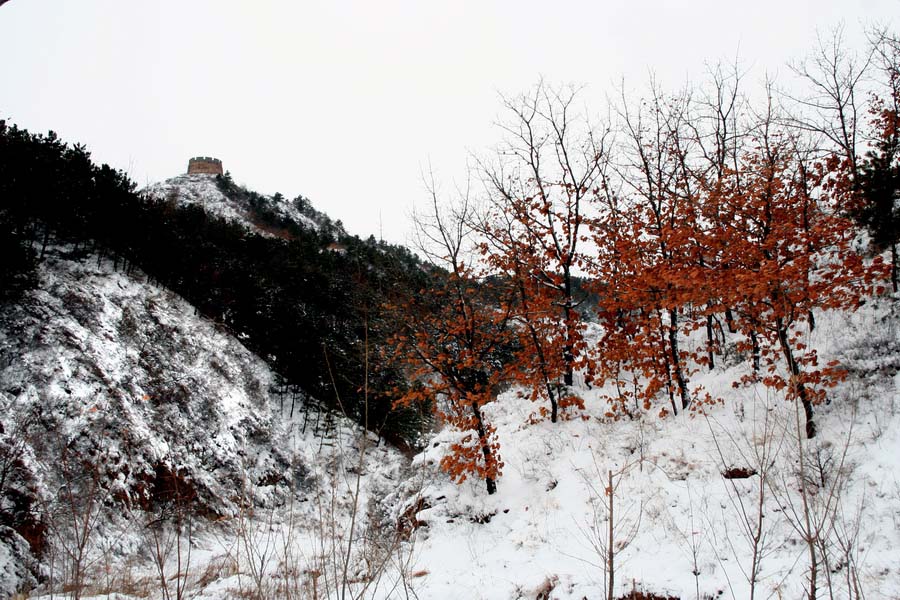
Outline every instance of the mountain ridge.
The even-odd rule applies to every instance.
[[[222,175],[201,173],[179,175],[149,185],[139,190],[139,194],[151,201],[172,202],[180,206],[201,206],[209,215],[240,224],[249,230],[269,236],[285,235],[285,229],[274,229],[280,224],[341,237],[347,235],[341,226],[336,226],[327,215],[314,209],[309,200],[302,196],[289,200],[278,194],[267,196],[253,192],[233,181],[230,174]]]

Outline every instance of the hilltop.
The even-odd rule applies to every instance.
[[[267,196],[250,191],[234,182],[230,175],[221,175],[201,173],[179,175],[143,188],[140,192],[147,199],[174,203],[179,206],[198,206],[211,215],[267,235],[289,235],[298,229],[323,233],[339,240],[347,235],[340,224],[335,223],[325,214],[314,209],[308,199],[302,196],[289,200],[278,194]]]

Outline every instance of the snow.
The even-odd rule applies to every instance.
[[[600,390],[577,386],[588,408],[558,423],[531,420],[539,407],[510,389],[483,411],[497,430],[504,467],[497,494],[488,496],[481,481],[454,484],[436,466],[459,432],[442,429],[412,462],[341,417],[321,412],[314,401],[295,403],[277,393],[272,372],[228,333],[200,317],[178,296],[92,262],[76,263],[58,258],[41,269],[42,285],[16,313],[3,315],[0,331],[0,384],[5,428],[12,414],[40,407],[60,426],[58,435],[105,454],[122,490],[133,490],[136,477],[160,461],[186,471],[221,518],[216,523],[198,522],[193,537],[188,596],[201,599],[238,598],[260,593],[267,597],[313,597],[337,597],[344,578],[356,598],[576,599],[605,597],[604,545],[608,533],[606,477],[613,472],[616,595],[636,590],[685,598],[748,598],[752,546],[740,519],[744,509],[752,522],[761,475],[729,481],[721,473],[731,467],[761,468],[754,457],[769,450],[757,598],[801,598],[807,581],[808,557],[793,511],[799,509],[799,450],[806,454],[812,512],[825,520],[831,569],[819,571],[821,594],[830,577],[837,597],[847,597],[848,564],[838,542],[849,536],[858,540],[851,554],[867,599],[900,598],[900,389],[900,321],[893,297],[872,301],[854,313],[817,313],[817,328],[805,337],[824,363],[835,357],[848,367],[851,377],[831,393],[831,402],[815,408],[820,433],[812,441],[797,437],[795,406],[761,386],[731,387],[750,367],[732,353],[714,371],[693,373],[691,382],[725,399],[722,404],[662,419],[653,411],[639,420],[609,420]],[[114,504],[97,537],[116,549],[106,558],[138,583],[139,594],[119,583],[110,589],[123,597],[161,598],[141,514]],[[45,496],[60,475],[39,444],[27,458]],[[0,543],[0,573],[20,563]],[[254,499],[252,512],[239,501],[242,495]],[[162,389],[179,395],[177,400],[157,397]],[[175,557],[170,554],[166,573],[175,574]]]
[[[607,472],[614,472],[616,540],[630,540],[616,559],[616,596],[634,589],[680,597],[751,597],[746,575],[751,561],[750,547],[739,526],[741,506],[753,510],[759,476],[734,481],[721,477],[725,469],[743,465],[770,438],[775,449],[762,526],[769,541],[761,565],[757,597],[802,597],[808,564],[805,544],[789,522],[790,505],[798,506],[797,447],[794,406],[758,387],[731,389],[746,367],[739,365],[694,376],[692,382],[725,396],[725,403],[708,410],[708,414],[690,413],[674,417],[612,422],[602,416],[605,408],[597,399],[603,390],[579,390],[587,402],[586,421],[578,417],[559,423],[526,424],[536,406],[511,391],[484,409],[488,420],[496,426],[505,468],[496,496],[487,496],[480,482],[439,482],[423,491],[432,507],[417,516],[427,524],[417,545],[417,556],[430,571],[416,589],[421,598],[534,598],[539,591],[552,587],[550,598],[605,598],[603,559],[596,548],[607,536]],[[858,560],[862,587],[867,598],[897,598],[900,592],[900,484],[897,477],[900,458],[900,414],[897,410],[897,369],[887,377],[852,378],[833,393],[831,404],[816,407],[821,432],[814,440],[800,440],[806,454],[827,457],[828,474],[836,477],[844,447],[847,451],[828,538],[834,543],[837,530],[858,530]],[[897,343],[893,299],[885,299],[854,314],[823,314],[809,340],[825,361],[837,356],[855,368],[848,355],[862,354],[867,373],[897,361],[893,351],[878,355],[886,342]],[[417,462],[427,468],[437,464],[456,433],[443,430]],[[839,564],[838,549],[832,545],[832,578],[839,598],[849,594],[844,580],[848,566]],[[813,505],[818,507],[829,489],[828,481],[817,490]],[[475,516],[491,515],[488,523],[472,523]],[[826,573],[818,573],[823,594]]]
[[[146,197],[166,201],[172,200],[181,206],[195,205],[201,207],[210,215],[243,225],[248,229],[267,235],[273,234],[259,228],[254,219],[252,207],[229,197],[221,191],[214,174],[184,174],[148,186],[140,192]],[[276,214],[301,226],[317,231],[320,227],[316,221],[304,214],[290,201],[284,198],[278,199],[268,196],[264,199]]]
[[[30,555],[26,541],[9,528],[0,526],[0,598],[9,598],[14,596],[22,584],[34,585],[35,581],[31,572],[33,560]]]
[[[332,537],[349,528],[343,519],[355,506],[360,514],[356,528],[369,527],[371,498],[385,496],[400,480],[405,458],[397,451],[380,445],[348,420],[322,411],[314,401],[298,401],[292,409],[290,398],[282,396],[270,368],[221,327],[197,315],[193,307],[173,293],[112,269],[108,262],[67,260],[65,248],[58,248],[40,268],[40,285],[19,304],[0,311],[0,424],[7,435],[25,438],[23,486],[33,480],[37,505],[68,508],[57,491],[70,484],[60,461],[60,447],[95,458],[101,480],[109,481],[109,493],[102,496],[90,552],[89,580],[94,589],[103,583],[105,568],[126,572],[149,593],[157,591],[147,522],[158,517],[140,510],[159,464],[180,475],[196,490],[202,510],[190,543],[195,547],[191,584],[198,597],[222,598],[217,590],[247,588],[247,565],[253,563],[254,553],[241,548],[239,531],[253,531],[252,540],[283,548],[286,523],[300,530],[294,551],[314,556],[326,527]],[[0,597],[28,581],[23,540],[13,534],[11,541],[0,537],[0,573],[6,573]],[[58,562],[73,539],[62,529],[49,535]],[[201,578],[216,562],[227,565],[221,577]],[[360,463],[359,444],[368,447]],[[363,473],[358,494],[355,473]]]

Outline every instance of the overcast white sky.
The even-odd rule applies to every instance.
[[[588,103],[599,100],[624,77],[627,85],[639,87],[652,69],[663,82],[675,86],[702,76],[705,63],[740,55],[758,80],[767,72],[787,75],[786,62],[810,52],[817,32],[844,22],[849,41],[860,43],[865,24],[882,23],[897,29],[900,0],[660,0],[554,1],[424,0],[296,1],[158,0],[11,0],[0,8],[0,117],[36,132],[54,129],[67,141],[86,143],[95,159],[126,170],[141,186],[185,172],[188,157],[207,154],[221,158],[236,180],[259,192],[309,196],[315,207],[344,222],[350,233],[378,235],[381,222],[385,240],[402,243],[408,239],[410,209],[425,198],[420,169],[431,162],[438,176],[448,182],[461,175],[469,152],[483,152],[501,139],[494,123],[500,113],[499,95],[525,92],[542,75],[548,82],[586,84]]]

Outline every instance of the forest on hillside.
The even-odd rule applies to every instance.
[[[282,378],[285,393],[297,398],[312,398],[335,407],[337,398],[344,397],[346,414],[400,444],[414,444],[422,426],[412,411],[391,408],[388,393],[405,384],[394,366],[374,361],[387,337],[383,306],[391,294],[410,294],[427,276],[418,259],[405,248],[343,234],[328,223],[316,229],[285,221],[266,207],[265,197],[238,186],[227,176],[218,178],[221,189],[252,207],[260,228],[252,232],[241,225],[208,214],[199,206],[180,206],[168,200],[142,197],[125,173],[93,164],[86,147],[64,143],[52,132],[42,136],[0,122],[0,222],[5,257],[0,278],[4,302],[15,302],[34,282],[35,265],[53,251],[80,260],[108,261],[127,274],[138,270],[151,281],[171,289],[192,303],[202,314],[231,331],[259,356],[264,357]],[[368,413],[364,409],[361,391],[366,352],[374,359],[369,381]],[[338,234],[347,251],[338,253],[325,250]],[[300,196],[296,201],[310,211],[309,201]],[[266,230],[279,231],[279,236],[267,235]]]

